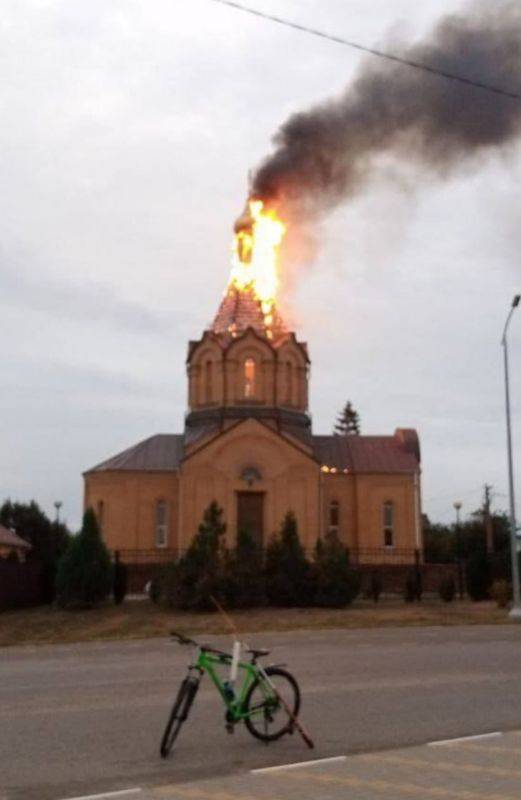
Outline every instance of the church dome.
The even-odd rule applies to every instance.
[[[242,334],[249,328],[271,340],[278,340],[288,332],[280,314],[274,307],[265,312],[262,306],[262,302],[256,296],[252,288],[240,289],[231,283],[228,287],[219,307],[210,329],[215,334],[220,336],[234,338]]]

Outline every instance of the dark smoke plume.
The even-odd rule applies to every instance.
[[[275,150],[260,166],[253,178],[251,193],[274,205],[281,205],[312,219],[359,192],[374,169],[377,156],[389,153],[426,171],[443,176],[489,151],[507,146],[521,133],[521,102],[397,63],[372,58],[365,61],[357,76],[342,96],[289,117],[274,137]],[[407,59],[513,92],[521,91],[521,2],[496,2],[488,0],[487,7],[473,5],[466,14],[447,16],[438,23],[428,38],[400,53]]]

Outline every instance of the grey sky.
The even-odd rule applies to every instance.
[[[181,431],[186,404],[185,357],[188,338],[198,338],[214,314],[228,276],[231,227],[245,199],[247,173],[269,150],[271,136],[289,113],[341,91],[361,61],[358,53],[201,0],[186,2],[68,0],[64,2],[7,0],[0,24],[0,180],[0,277],[2,384],[0,418],[0,498],[37,499],[50,513],[54,499],[63,499],[65,516],[75,526],[81,515],[81,471],[153,432]],[[336,412],[348,397],[361,412],[364,433],[390,433],[397,426],[417,426],[422,440],[424,509],[435,519],[452,520],[452,500],[461,499],[467,512],[478,506],[484,481],[495,485],[497,507],[506,507],[506,467],[500,334],[512,295],[521,289],[519,212],[520,148],[443,183],[425,179],[393,163],[382,163],[382,175],[359,199],[338,209],[323,226],[317,262],[298,273],[289,313],[300,337],[308,341],[312,359],[311,409],[316,433],[329,433]],[[406,41],[422,34],[438,16],[461,7],[453,0],[377,0],[369,5],[362,0],[255,0],[255,6],[369,44],[386,43],[389,31]],[[521,314],[511,325],[512,388],[516,452],[521,453]],[[521,497],[521,460],[517,459],[517,488]]]

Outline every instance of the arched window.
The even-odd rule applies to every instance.
[[[387,547],[394,547],[394,505],[392,501],[384,501],[382,509],[383,532],[384,546]]]
[[[158,500],[156,504],[155,527],[155,543],[157,548],[164,548],[168,546],[168,503],[164,500]]]
[[[244,365],[244,398],[250,398],[254,397],[255,393],[255,362],[253,358],[250,357],[245,360]]]
[[[105,509],[104,500],[99,500],[97,504],[97,520],[100,533],[103,533],[104,521]]]
[[[211,403],[213,400],[213,365],[212,361],[208,360],[205,365],[205,399],[207,403]]]
[[[293,396],[293,367],[291,362],[286,362],[286,400],[288,404],[292,404]]]
[[[339,525],[339,516],[340,506],[338,501],[332,500],[330,503],[329,508],[328,531],[332,533],[338,533]]]

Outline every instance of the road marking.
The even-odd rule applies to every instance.
[[[478,793],[473,790],[463,790],[434,786],[427,787],[417,784],[401,783],[379,779],[364,779],[344,774],[336,775],[324,773],[315,773],[311,771],[306,773],[282,773],[289,779],[295,779],[341,786],[347,786],[357,789],[374,789],[381,792],[393,791],[397,794],[410,795],[416,800],[421,797],[430,797],[451,800],[519,800],[519,795],[493,794],[489,792],[486,794]]]
[[[441,746],[473,741],[482,740],[490,738],[496,738],[502,736],[504,733],[496,731],[493,732],[482,734],[456,738],[444,740],[440,740],[429,742],[427,746]]]
[[[314,765],[345,761],[347,757],[346,755],[341,755],[339,756],[329,757],[301,762],[295,762],[287,764],[249,770],[253,774],[258,774],[284,770],[290,770],[308,767]]]
[[[121,790],[102,793],[79,796],[69,797],[64,800],[97,800],[107,798],[121,797],[126,795],[138,793],[142,792],[142,788],[133,788]]]
[[[386,756],[379,754],[364,754],[356,757],[365,761],[373,761],[379,763],[383,762],[393,764],[415,767],[429,768],[452,773],[461,771],[471,773],[486,774],[497,777],[516,778],[521,777],[521,770],[511,769],[493,766],[485,766],[480,764],[468,763],[462,763],[458,761],[450,762],[441,762],[437,760],[430,761],[430,760],[390,755]]]
[[[181,786],[175,784],[152,789],[151,791],[154,796],[159,795],[166,795],[173,800],[186,800],[186,798],[194,798],[194,800],[256,800],[252,795],[245,795],[237,794],[233,789],[230,793],[217,790],[212,790],[208,791],[194,787]]]

